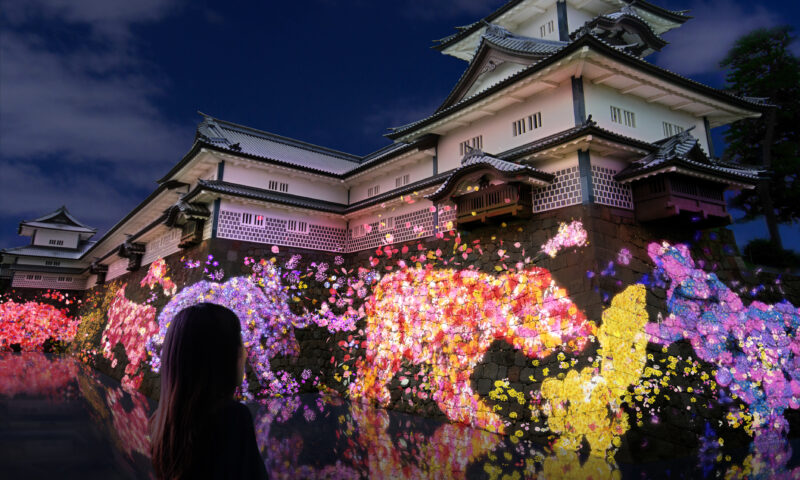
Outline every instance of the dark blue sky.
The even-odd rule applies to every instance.
[[[305,2],[150,0],[0,0],[0,248],[24,242],[15,234],[19,221],[42,215],[64,204],[79,218],[104,232],[155,188],[155,182],[190,148],[199,110],[224,119],[357,154],[364,154],[386,145],[386,129],[426,116],[442,101],[467,64],[429,49],[433,40],[451,34],[454,26],[471,23],[502,4],[503,0],[440,0],[356,1],[310,0]],[[800,8],[795,1],[690,0],[653,0],[671,9],[690,9],[695,19],[664,37],[672,43],[650,61],[713,86],[724,86],[724,73],[716,66],[737,36],[757,27],[791,23],[800,32]],[[735,229],[740,243],[761,233],[761,222]],[[786,245],[800,244],[800,228],[786,228]]]

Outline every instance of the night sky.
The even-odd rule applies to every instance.
[[[386,129],[427,116],[441,103],[465,68],[467,63],[431,50],[432,40],[451,35],[455,26],[469,24],[502,5],[503,0],[435,0],[355,1],[309,0],[304,2],[140,0],[0,0],[0,248],[28,243],[16,235],[18,222],[48,213],[64,203],[82,221],[98,228],[98,238],[156,187],[155,182],[190,149],[200,111],[216,117],[347,152],[364,155],[387,144]],[[652,0],[669,9],[689,9],[694,19],[663,37],[672,44],[647,60],[713,86],[724,87],[724,73],[717,65],[738,36],[752,29],[790,23],[800,34],[800,1]],[[733,225],[740,245],[764,232],[762,220],[748,225]],[[800,227],[784,227],[784,245],[799,249]],[[716,154],[721,154],[721,131],[715,131]],[[793,49],[800,56],[800,40]]]

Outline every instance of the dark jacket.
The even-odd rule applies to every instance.
[[[246,406],[238,402],[231,400],[224,403],[208,420],[201,431],[193,461],[186,478],[190,479],[263,480],[268,478],[264,462],[259,452],[256,440],[252,415]]]

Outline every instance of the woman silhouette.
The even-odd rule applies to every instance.
[[[215,304],[201,303],[184,309],[175,316],[167,331],[161,354],[161,387],[159,404],[150,419],[152,463],[158,480],[223,479],[267,479],[267,473],[257,447],[252,417],[247,407],[233,400],[234,389],[242,383],[246,354],[241,337],[241,328],[238,318],[231,310]]]

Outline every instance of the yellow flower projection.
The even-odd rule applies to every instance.
[[[600,347],[598,351],[599,368],[587,367],[580,371],[570,370],[564,379],[548,378],[543,382],[541,390],[550,430],[561,435],[554,447],[568,451],[577,451],[585,437],[591,448],[591,453],[596,456],[611,455],[610,448],[619,446],[621,437],[629,428],[627,415],[621,410],[620,405],[628,387],[639,380],[646,362],[647,337],[645,330],[648,318],[645,308],[645,286],[638,284],[630,286],[612,299],[611,306],[603,312],[602,321],[597,336]]]

